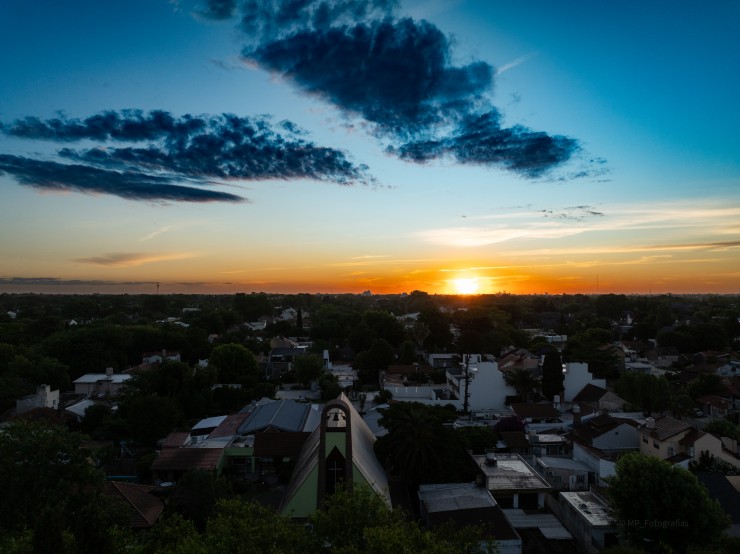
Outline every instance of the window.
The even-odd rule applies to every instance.
[[[585,483],[585,475],[577,475],[576,478],[576,483],[582,484]]]
[[[642,442],[646,444],[648,443],[648,439],[647,436],[643,435],[642,438]]]

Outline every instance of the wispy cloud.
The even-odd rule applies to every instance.
[[[635,231],[664,231],[664,242],[660,244],[636,245],[633,237],[629,243],[615,249],[624,252],[633,252],[653,250],[690,250],[703,249],[720,250],[737,247],[736,241],[708,241],[701,237],[719,235],[736,236],[737,219],[740,215],[740,207],[722,205],[710,200],[703,202],[680,202],[668,203],[652,208],[635,208],[629,205],[616,205],[600,208],[585,205],[562,208],[535,209],[531,208],[503,213],[486,214],[467,217],[466,221],[477,224],[422,230],[415,235],[423,241],[442,245],[464,247],[476,247],[519,240],[554,240],[588,233],[614,237],[615,233]],[[613,251],[614,246],[604,245],[585,249],[571,248],[566,251],[574,253]],[[690,232],[697,240],[684,241]],[[671,240],[671,232],[684,239]],[[542,255],[544,249],[528,250]]]
[[[186,253],[169,254],[117,253],[104,254],[104,255],[85,258],[77,258],[72,261],[79,263],[99,265],[110,267],[134,267],[146,264],[159,262],[192,258],[196,254]]]
[[[533,57],[537,55],[536,51],[519,57],[512,61],[497,67],[496,74],[497,76],[502,74],[524,63]]]
[[[164,226],[146,235],[139,240],[139,242],[145,242],[150,240],[154,238],[171,230],[172,226]]]

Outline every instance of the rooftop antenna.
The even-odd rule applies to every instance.
[[[159,290],[160,284],[158,281],[156,284],[156,292],[157,296],[159,294]]]

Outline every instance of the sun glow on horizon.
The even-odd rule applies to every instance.
[[[457,294],[466,295],[474,294],[479,291],[480,285],[479,280],[476,278],[458,278],[451,281]]]

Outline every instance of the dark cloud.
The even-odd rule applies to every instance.
[[[264,43],[288,36],[300,31],[311,29],[323,30],[332,26],[352,24],[370,19],[381,19],[392,16],[398,4],[398,0],[244,0],[241,4],[241,28],[254,43]]]
[[[109,111],[83,119],[29,117],[4,125],[0,130],[7,135],[21,138],[69,143],[86,140],[100,143],[98,147],[77,149],[66,147],[59,151],[59,156],[76,163],[68,165],[5,155],[0,163],[0,169],[15,176],[23,184],[45,188],[61,188],[92,192],[105,192],[133,199],[152,199],[198,201],[237,201],[242,199],[234,195],[175,185],[174,181],[192,179],[203,185],[209,179],[271,180],[311,179],[346,184],[371,182],[366,166],[354,164],[342,151],[318,146],[304,138],[305,132],[287,120],[274,125],[265,118],[239,117],[231,114],[176,117],[165,111],[126,110],[119,112]],[[110,141],[128,143],[124,146],[109,146]]]
[[[352,117],[358,116],[371,123],[374,134],[386,141],[387,151],[409,161],[420,163],[442,158],[452,159],[458,163],[500,167],[530,178],[540,177],[570,160],[581,150],[577,139],[531,130],[520,126],[505,128],[489,97],[496,70],[489,64],[480,60],[458,66],[454,63],[450,40],[434,24],[395,16],[395,2],[380,1],[280,0],[249,0],[240,4],[241,24],[247,43],[241,52],[244,58],[269,71],[278,73],[305,92],[333,104]],[[589,176],[589,169],[584,169],[577,176]]]
[[[541,132],[533,132],[523,127],[501,128],[497,112],[491,112],[467,120],[453,133],[440,139],[409,142],[398,147],[390,147],[389,151],[396,154],[401,158],[421,163],[443,157],[451,158],[462,164],[499,166],[530,178],[538,177],[567,160],[580,148],[578,142],[568,137],[554,136]]]
[[[277,72],[299,85],[303,89],[375,124],[379,133],[393,137],[417,136],[458,122],[481,105],[483,93],[491,87],[494,69],[482,61],[459,67],[449,66],[449,41],[438,28],[428,22],[403,19],[399,21],[384,20],[344,27],[333,27],[323,30],[304,30],[285,38],[243,50],[243,55],[268,70]]]
[[[206,5],[197,12],[207,18],[218,20],[228,19],[234,16],[236,12],[236,0],[207,0]]]
[[[244,198],[228,193],[174,184],[172,178],[131,171],[116,171],[76,164],[64,164],[56,162],[39,160],[18,156],[0,154],[0,174],[6,173],[14,177],[20,184],[44,190],[71,191],[94,194],[109,194],[132,200],[164,201],[207,202],[221,201],[232,202],[243,202]]]

